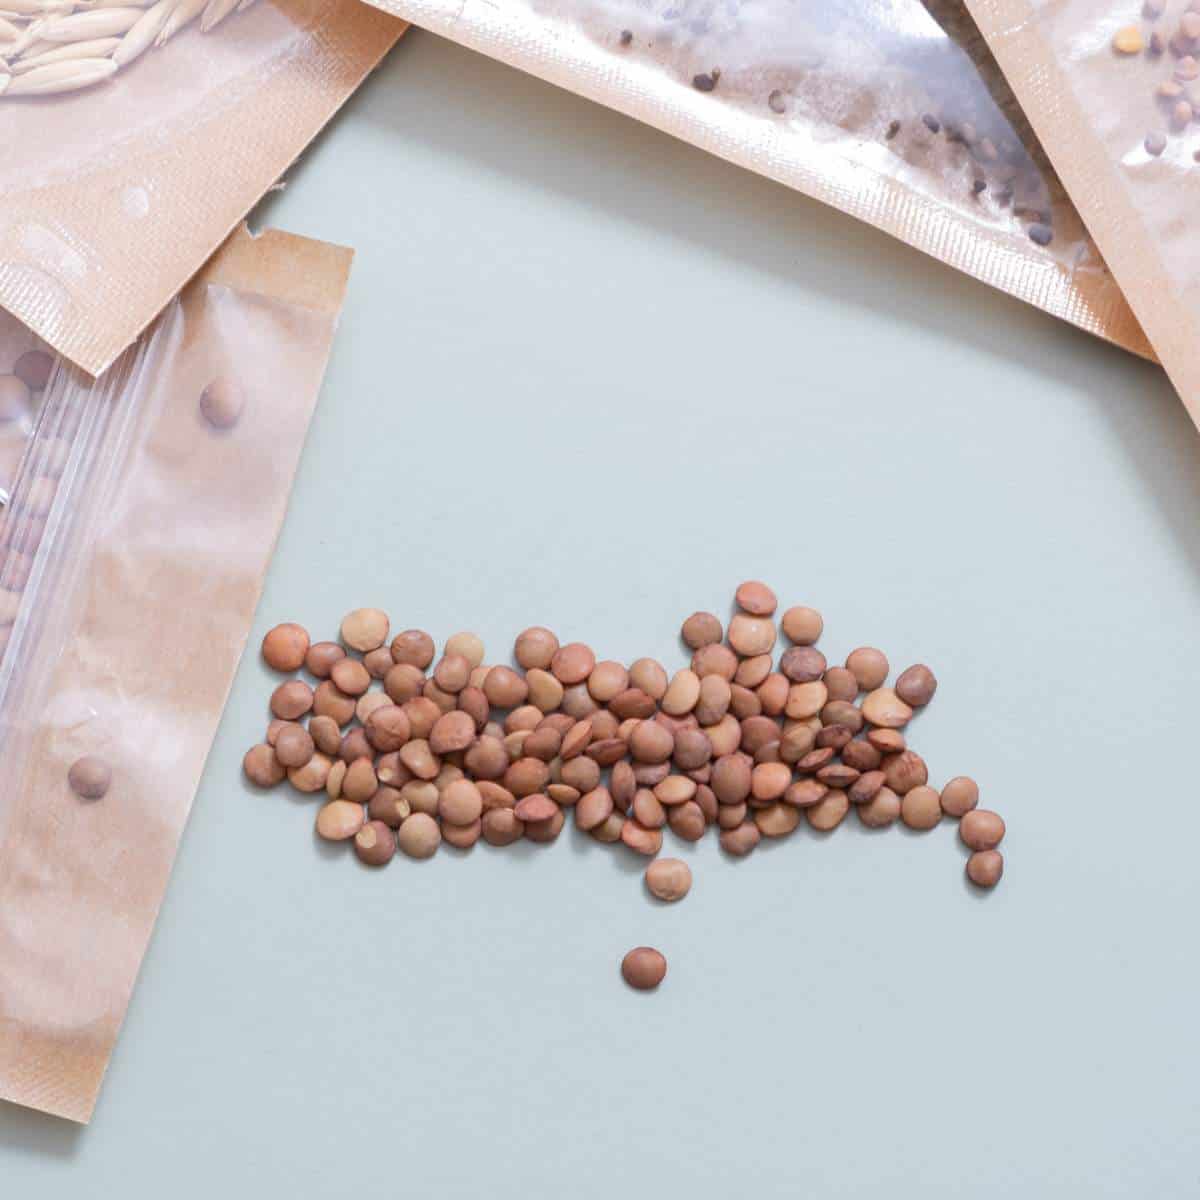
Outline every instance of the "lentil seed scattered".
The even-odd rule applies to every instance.
[[[572,807],[579,833],[653,859],[645,873],[646,888],[661,899],[679,900],[691,887],[691,869],[678,859],[658,859],[665,833],[695,843],[713,826],[726,855],[750,855],[763,838],[786,839],[804,820],[817,832],[831,833],[854,807],[862,826],[876,831],[901,821],[911,829],[932,829],[944,816],[959,820],[970,882],[992,888],[1003,875],[1003,820],[978,807],[978,786],[963,775],[934,790],[925,761],[899,731],[935,696],[937,679],[923,663],[908,668],[888,687],[888,658],[874,647],[859,647],[833,668],[814,644],[824,629],[821,615],[801,605],[786,609],[777,620],[789,643],[775,661],[777,599],[767,584],[748,580],[736,589],[737,610],[726,630],[712,613],[694,612],[680,630],[692,662],[671,675],[654,659],[600,662],[584,643],[561,644],[549,629],[536,625],[520,633],[512,650],[517,666],[483,665],[483,641],[469,632],[451,636],[436,666],[434,641],[425,631],[405,630],[388,643],[389,621],[381,609],[357,609],[342,621],[340,642],[311,642],[304,627],[285,622],[263,637],[263,661],[281,672],[306,670],[319,684],[288,678],[272,693],[269,738],[244,756],[244,773],[255,786],[271,787],[287,778],[300,793],[324,794],[316,818],[317,834],[330,841],[350,841],[363,864],[383,868],[396,856],[433,857],[442,842],[465,851],[481,840],[494,847],[555,841]],[[626,957],[639,986],[653,987],[666,971],[661,955],[643,946]]]

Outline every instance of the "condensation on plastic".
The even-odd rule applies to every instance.
[[[48,348],[26,327],[10,315],[0,310],[0,509],[8,503],[15,474],[31,433],[42,396],[41,390],[29,387],[27,382],[12,373],[20,362],[31,356],[40,358]]]
[[[1169,0],[1158,20],[1141,0],[968,0],[974,16],[1089,227],[1194,421],[1200,426],[1200,167],[1200,127],[1194,122],[1172,125],[1169,105],[1154,93],[1161,83],[1173,80],[1185,53],[1200,59],[1200,39],[1155,53],[1125,55],[1114,52],[1113,39],[1118,30],[1136,25],[1147,44],[1155,31],[1170,42],[1191,0]],[[1148,152],[1147,137],[1161,134],[1166,144],[1160,156]],[[1200,82],[1184,82],[1182,91],[1200,106]]]
[[[0,572],[0,757],[0,1097],[82,1122],[89,1118],[163,894],[177,845],[246,638],[324,370],[349,267],[350,251],[276,233],[256,240],[241,233],[222,250],[214,267],[169,306],[147,334],[95,383],[60,360],[50,380],[6,516]],[[245,394],[245,410],[231,429],[213,428],[197,406],[204,386],[219,378],[235,380]],[[82,800],[68,787],[68,768],[82,755],[97,755],[112,766],[112,785],[102,800]]]
[[[1144,337],[1037,144],[960,0],[553,0],[370,0],[390,12],[609,106],[859,217],[949,264],[1140,354],[1151,355]],[[1030,233],[1053,235],[1048,247],[1033,241]]]
[[[199,16],[163,46],[152,46],[105,82],[77,92],[31,97],[0,94],[0,304],[70,360],[94,375],[105,369],[155,317],[269,189],[399,37],[404,23],[351,0],[262,0],[204,33]]]

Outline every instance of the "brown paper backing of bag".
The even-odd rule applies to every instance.
[[[154,925],[183,829],[248,633],[318,394],[353,252],[274,231],[253,239],[243,228],[230,239],[162,319],[170,325],[170,350],[145,382],[161,397],[139,421],[113,504],[72,547],[82,558],[78,589],[58,627],[62,646],[33,644],[27,663],[52,663],[50,680],[36,686],[36,711],[20,713],[29,728],[18,754],[9,756],[0,794],[0,1097],[82,1123],[89,1119]],[[200,418],[197,400],[207,381],[231,373],[246,385],[246,409],[233,429],[213,432]],[[67,784],[69,766],[83,753],[97,753],[110,763],[114,781],[102,800],[83,801]]]
[[[6,192],[0,205],[0,303],[62,355],[94,376],[105,370],[177,293],[293,162],[406,30],[405,23],[353,0],[269,0],[273,6],[307,33],[297,48],[280,62],[270,62],[233,97],[195,103],[200,122],[133,138],[117,148],[112,161],[62,183]],[[147,213],[133,220],[126,206],[130,188],[151,198]],[[131,70],[163,72],[154,51]],[[233,27],[206,36],[237,37]],[[147,87],[146,104],[157,103],[153,89]]]

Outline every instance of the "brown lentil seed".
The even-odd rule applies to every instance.
[[[107,761],[95,755],[84,755],[74,761],[68,770],[67,776],[69,787],[82,799],[95,800],[102,798],[108,792],[112,779],[112,770]],[[269,755],[262,754],[260,746],[252,748],[244,758],[244,768],[248,777],[259,786],[272,786],[278,779],[271,778],[274,774],[269,761],[277,757],[277,752],[266,746]],[[256,776],[250,773],[252,767],[255,771]]]
[[[613,844],[621,840],[621,833],[626,819],[618,812],[614,812],[606,821],[596,828],[590,831],[590,836],[599,842],[607,844]]]
[[[530,757],[522,757],[511,764],[503,778],[503,785],[517,797],[524,797],[540,792],[549,781],[550,774],[548,765],[540,760]]]
[[[589,758],[582,756],[562,763],[561,770],[561,782],[570,786],[581,792],[587,792],[598,786],[601,776],[601,771],[599,765]]]
[[[361,804],[339,799],[330,801],[321,807],[316,816],[316,832],[324,839],[334,841],[350,840],[362,829],[365,821],[363,809]]]
[[[827,786],[815,779],[808,778],[795,781],[789,784],[782,797],[782,802],[798,809],[809,808],[819,803],[830,790]]]
[[[605,740],[616,737],[619,726],[616,718],[606,710],[599,710],[591,719],[593,740]]]
[[[343,784],[348,770],[348,763],[339,759],[332,764],[326,777],[325,788],[326,793],[330,799],[337,799],[341,797]]]
[[[523,754],[537,758],[549,763],[559,752],[563,739],[561,734],[553,727],[539,728],[528,734],[523,746]]]
[[[653,791],[646,788],[640,788],[635,793],[630,810],[633,818],[647,828],[654,829],[661,828],[666,822],[666,810]]]
[[[468,685],[472,668],[468,659],[460,654],[447,654],[438,663],[433,672],[433,680],[437,687],[448,693],[456,694]]]
[[[695,800],[689,800],[682,804],[667,809],[667,824],[675,835],[687,841],[696,842],[702,838],[707,824],[703,810]]]
[[[377,867],[387,865],[392,859],[396,851],[396,836],[388,825],[378,820],[369,820],[354,836],[355,853],[359,860],[368,866]]]
[[[532,793],[521,796],[514,805],[514,812],[517,818],[527,823],[535,823],[549,820],[560,811],[557,804],[543,793]]]
[[[372,757],[373,749],[366,737],[365,731],[360,728],[355,728],[343,736],[338,751],[339,757],[348,764],[359,758]]]
[[[642,658],[635,661],[631,666],[629,672],[631,686],[649,695],[652,700],[659,701],[665,693],[668,685],[668,677],[666,671],[655,659]]]
[[[849,809],[849,802],[846,792],[831,788],[817,804],[803,810],[811,827],[818,832],[831,832],[843,821]]]
[[[720,620],[712,613],[697,611],[685,620],[681,628],[681,638],[690,649],[697,650],[704,646],[721,642],[724,632]]]
[[[721,830],[735,829],[748,819],[748,805],[744,803],[728,805],[718,804],[717,823]]]
[[[780,745],[780,761],[793,765],[810,752],[815,747],[815,735],[812,730],[802,725],[798,725],[784,733]]]
[[[565,816],[562,811],[556,809],[555,814],[546,821],[526,822],[524,832],[525,839],[538,844],[547,844],[553,842],[560,834],[565,824]]]
[[[661,829],[652,829],[644,827],[635,819],[628,819],[623,825],[621,835],[622,842],[628,847],[638,853],[651,857],[658,854],[662,847],[663,837]]]
[[[821,652],[810,646],[793,646],[783,653],[780,660],[780,672],[793,682],[801,684],[819,681],[826,669],[827,663],[825,657]]]
[[[283,720],[295,720],[310,710],[314,702],[314,694],[309,685],[299,680],[290,680],[279,685],[272,694],[270,701],[270,709],[273,714]],[[353,714],[353,705],[351,705],[351,717]]]
[[[762,714],[763,708],[761,701],[755,692],[734,683],[730,688],[730,695],[729,710],[739,721]],[[712,724],[716,721],[709,721],[704,718],[711,714],[697,706],[697,717],[705,724]],[[705,680],[719,679],[719,676],[708,676]]]
[[[409,805],[412,813],[435,816],[438,809],[439,794],[436,786],[432,781],[413,779],[401,787],[401,796]]]
[[[443,652],[444,657],[458,656],[466,659],[472,669],[480,666],[484,660],[485,649],[483,641],[477,634],[470,632],[461,632],[453,635],[447,640]]]
[[[495,808],[484,811],[481,821],[481,831],[483,839],[490,845],[500,847],[511,845],[522,837],[524,830],[524,824],[510,808]]]
[[[600,826],[612,814],[614,807],[612,796],[607,788],[599,787],[580,797],[575,807],[575,818],[577,827],[586,832]]]
[[[773,660],[770,654],[765,653],[744,659],[738,666],[733,680],[736,684],[751,690],[759,687],[768,677],[772,672]]]
[[[396,835],[397,848],[409,857],[416,859],[428,859],[435,854],[442,840],[441,830],[436,820],[429,814],[418,811],[409,816],[401,825]]]
[[[585,684],[577,684],[564,689],[564,694],[561,706],[564,712],[577,720],[581,720],[597,712],[599,707],[588,692]]]
[[[243,759],[243,773],[256,787],[265,788],[274,786],[283,780],[287,771],[278,761],[274,749],[266,743],[250,747]],[[73,764],[68,776],[73,791],[85,798],[98,798],[104,794],[103,789],[94,797],[79,789],[82,787],[94,787],[90,779],[94,773],[90,765],[82,769],[78,775],[73,775],[80,762],[86,761],[82,759]]]
[[[673,677],[661,701],[662,712],[672,716],[682,716],[692,711],[698,702],[701,694],[701,679],[693,670],[681,669]]]
[[[440,770],[440,762],[434,755],[428,741],[424,739],[414,739],[406,744],[399,752],[401,761],[413,774],[416,778],[423,780],[433,780]]]
[[[465,712],[456,710],[441,715],[430,729],[428,740],[429,747],[436,756],[468,749],[476,739],[475,721]]]
[[[392,829],[397,828],[411,813],[410,805],[398,789],[384,785],[378,788],[368,802],[368,817],[373,821],[381,821]]]
[[[732,753],[739,748],[741,737],[741,723],[731,715],[728,715],[715,725],[704,727],[703,731],[709,739],[713,749],[713,758]]]
[[[921,756],[912,751],[905,751],[900,754],[886,757],[882,764],[886,785],[894,791],[903,796],[913,789],[926,784],[928,779],[928,768]]]
[[[870,772],[878,769],[882,761],[882,754],[865,740],[850,740],[840,751],[843,762],[861,772]]]
[[[938,792],[927,786],[922,785],[914,787],[901,797],[901,818],[905,825],[912,829],[922,831],[932,829],[941,821],[942,813]],[[890,788],[894,793],[896,788]]]
[[[827,688],[822,680],[816,679],[809,682],[792,684],[789,689],[784,711],[787,717],[796,720],[805,719],[819,714],[826,705],[828,696]]]
[[[769,653],[776,642],[776,628],[773,620],[768,617],[753,616],[746,613],[737,613],[730,622],[728,636],[730,644],[736,652],[744,657],[754,657]]]
[[[829,701],[834,702],[853,702],[857,697],[859,687],[857,679],[848,668],[835,666],[827,669],[823,677],[828,693]]]
[[[772,802],[781,798],[791,782],[792,776],[790,767],[780,762],[758,764],[752,769],[751,786],[751,794],[755,800],[762,802]]]
[[[734,828],[724,828],[719,837],[719,844],[726,853],[739,857],[749,854],[761,841],[762,835],[757,825],[751,821],[743,821]]]
[[[854,650],[846,657],[845,666],[856,679],[860,690],[870,692],[882,687],[886,680],[890,669],[886,655],[881,651],[872,647],[861,647]]]
[[[262,644],[262,656],[267,665],[276,671],[291,672],[298,670],[303,666],[310,647],[309,633],[301,626],[294,623],[284,623],[274,627],[264,636]]]
[[[460,826],[469,826],[479,819],[483,810],[482,796],[476,784],[468,779],[462,778],[449,783],[441,792],[439,798],[439,813],[444,823]]]
[[[592,698],[601,704],[607,704],[628,687],[629,679],[628,673],[624,666],[617,662],[608,660],[596,664],[587,678],[587,687]]]
[[[363,608],[352,611],[343,618],[340,630],[341,639],[345,645],[361,653],[366,653],[382,646],[386,643],[389,630],[389,618],[382,610],[371,608]]]
[[[627,746],[620,738],[613,737],[591,742],[585,753],[601,766],[610,766],[626,756]]]
[[[901,701],[913,708],[925,707],[932,699],[937,687],[937,681],[931,670],[923,664],[917,664],[906,669],[897,679],[894,691]]]
[[[784,634],[793,644],[805,646],[811,645],[818,640],[823,630],[823,618],[817,610],[803,606],[795,606],[784,612],[781,623]]]
[[[721,805],[742,803],[751,793],[753,764],[745,755],[735,753],[716,759],[713,764],[711,786]]]
[[[663,858],[652,862],[645,871],[644,880],[646,887],[655,898],[668,903],[676,902],[684,898],[690,890],[693,882],[691,869],[684,861],[674,858]]]
[[[739,608],[755,616],[771,616],[777,609],[777,597],[773,590],[763,582],[752,580],[741,583],[735,592],[735,601]]]
[[[862,713],[866,720],[878,727],[896,729],[905,726],[912,717],[912,710],[892,689],[879,688],[869,693],[864,699],[861,708]]]
[[[308,731],[314,742],[317,749],[328,755],[333,755],[337,753],[340,747],[341,737],[340,729],[336,721],[331,717],[324,715],[315,715],[308,722]]]
[[[591,649],[583,643],[570,643],[559,648],[553,656],[550,669],[552,673],[566,687],[582,684],[587,679],[595,665],[595,656]]]
[[[650,764],[665,763],[671,756],[674,750],[675,739],[671,732],[662,725],[654,721],[643,721],[633,732],[630,738],[629,748],[633,758],[639,762]]]
[[[523,730],[531,731],[537,728],[543,718],[540,710],[533,706],[523,706],[511,711],[505,721],[504,726],[505,731],[509,733]]]
[[[489,780],[477,780],[476,785],[480,793],[484,812],[499,808],[513,809],[515,805],[516,799],[513,794],[501,785]]]
[[[319,679],[327,679],[334,664],[346,656],[344,649],[336,643],[326,641],[311,645],[305,655],[304,666],[313,676]]]
[[[360,660],[344,657],[333,664],[330,673],[330,677],[333,683],[343,694],[353,697],[361,696],[368,690],[371,680],[370,674]]]
[[[960,776],[952,779],[942,788],[941,799],[943,811],[951,817],[960,818],[977,807],[979,799],[979,787],[971,777]]]
[[[665,957],[658,951],[649,947],[638,947],[626,953],[621,964],[622,977],[628,985],[637,990],[653,990],[661,984],[667,973],[667,965]]]
[[[739,662],[737,655],[729,647],[719,644],[703,646],[694,653],[691,664],[691,670],[701,679],[710,674],[719,674],[730,682],[734,679]]]
[[[408,630],[398,634],[391,642],[391,652],[394,660],[399,664],[411,665],[422,671],[426,670],[433,661],[435,653],[435,644],[429,634],[420,630]]]
[[[879,728],[868,730],[866,736],[868,743],[882,753],[886,754],[903,752],[906,748],[906,740],[897,730]]]
[[[870,802],[881,789],[886,786],[886,778],[884,772],[880,770],[873,770],[860,775],[848,789],[848,797],[851,803],[857,805]]]
[[[578,803],[582,794],[576,789],[561,783],[551,783],[546,785],[545,793],[561,807],[571,807]]]
[[[866,828],[877,829],[892,825],[901,815],[902,799],[887,787],[878,789],[869,801],[857,805],[856,810],[860,821]]]
[[[730,707],[732,692],[730,683],[720,675],[709,675],[699,682],[699,690],[694,710],[697,720],[703,725],[710,725],[720,721]],[[671,694],[670,688],[664,700],[664,709]]]
[[[755,810],[753,819],[762,836],[773,838],[786,836],[795,831],[801,821],[801,812],[798,808],[781,803],[775,803],[768,807]]]
[[[1004,866],[1003,856],[999,851],[992,849],[973,852],[966,863],[966,873],[969,880],[979,888],[993,888],[1002,878]]]
[[[288,723],[279,733],[275,742],[275,755],[279,763],[285,767],[298,767],[309,761],[316,749],[314,740],[308,730],[298,725]]]
[[[527,671],[533,669],[548,670],[555,654],[559,648],[559,641],[555,634],[547,628],[534,626],[525,630],[517,637],[514,647],[514,657],[519,665]]]
[[[976,808],[968,812],[961,818],[959,828],[960,838],[969,849],[976,851],[992,850],[1002,842],[1006,831],[1005,823],[999,815],[991,811]]]
[[[416,667],[406,663],[393,665],[384,677],[383,684],[384,690],[394,703],[402,704],[421,695],[426,681],[424,674]]]
[[[829,725],[821,727],[816,736],[815,745],[819,748],[832,748],[835,752],[839,753],[849,744],[853,737],[853,733],[848,727],[839,725]]]

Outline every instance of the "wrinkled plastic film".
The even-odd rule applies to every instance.
[[[0,304],[61,354],[94,375],[105,369],[155,317],[281,175],[404,31],[403,23],[351,0],[258,0],[247,7],[220,0],[132,0],[98,6],[83,0],[21,0],[21,8],[45,9],[45,15],[8,20],[21,38],[0,36]],[[56,57],[82,49],[87,58]]]
[[[0,804],[0,1097],[83,1122],[89,1118],[147,944],[194,793],[246,638],[323,374],[349,265],[349,252],[280,234],[255,240],[243,233],[97,382],[65,364],[52,375],[5,514],[0,570],[0,748],[5,766]],[[213,380],[235,380],[245,403],[233,426],[217,428],[200,412],[199,397]],[[68,771],[85,754],[110,766],[112,783],[101,799],[83,799],[69,787]]]
[[[1181,34],[1184,18],[1199,19],[1189,0],[1149,3],[1107,0],[969,0],[973,13],[1114,273],[1195,422],[1200,423],[1200,240],[1195,222],[1200,206],[1200,86],[1200,38]],[[1119,34],[1129,51],[1117,48]]]
[[[947,263],[1139,354],[1150,354],[1145,338],[1036,141],[960,0],[660,0],[370,0],[420,25],[607,105],[857,216]]]

